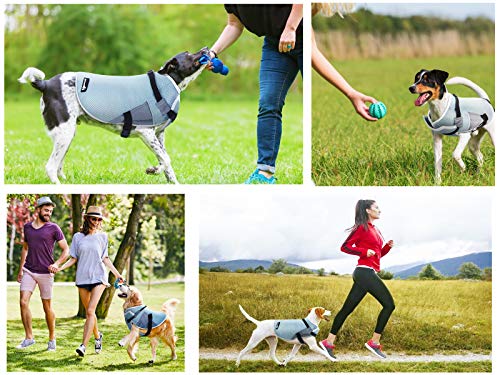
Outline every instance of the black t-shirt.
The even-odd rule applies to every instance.
[[[270,36],[279,37],[282,33],[292,9],[292,4],[286,4],[257,5],[251,4],[226,4],[224,6],[227,12],[235,15],[247,29],[258,36]],[[302,37],[302,19],[296,31],[296,35]]]

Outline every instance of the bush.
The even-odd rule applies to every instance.
[[[477,280],[482,278],[482,270],[475,264],[471,262],[465,262],[460,266],[459,271],[458,277],[461,279],[472,279]]]
[[[394,274],[388,271],[382,270],[378,273],[378,275],[379,277],[384,280],[389,280],[393,279],[394,275]]]
[[[209,269],[210,272],[222,272],[228,273],[232,272],[228,269],[224,267],[220,266],[216,266]]]
[[[443,276],[430,264],[426,265],[428,266],[423,267],[421,271],[418,276],[419,279],[428,280],[438,280],[443,278]]]

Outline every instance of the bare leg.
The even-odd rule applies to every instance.
[[[373,333],[372,340],[375,344],[379,344],[380,342],[381,334],[375,333]]]
[[[90,293],[90,297],[88,300],[88,304],[86,307],[86,319],[84,327],[83,338],[82,342],[86,347],[93,331],[94,333],[94,337],[97,338],[99,337],[97,323],[97,318],[95,314],[95,309],[105,288],[105,285],[97,285],[91,292],[79,287],[80,295]],[[82,300],[83,303],[83,297]]]
[[[42,299],[42,303],[45,315],[45,317],[47,325],[49,332],[49,340],[54,340],[55,338],[55,314],[52,308],[50,299]]]
[[[22,322],[24,327],[25,333],[25,339],[33,339],[32,324],[32,315],[29,306],[30,299],[33,292],[25,291],[20,291],[20,307]]]

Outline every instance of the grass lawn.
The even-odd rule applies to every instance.
[[[180,184],[242,184],[255,169],[257,157],[256,135],[257,97],[256,99],[200,101],[189,99],[182,102],[178,118],[166,131],[165,144]],[[145,173],[146,168],[157,164],[156,158],[139,139],[126,139],[98,127],[83,124],[78,126],[76,135],[65,159],[64,169],[67,179],[61,183],[81,184],[166,184],[165,175],[152,176]],[[39,98],[32,95],[5,101],[5,184],[50,184],[45,172],[45,165],[52,151],[52,140],[47,135],[39,109]],[[284,125],[276,174],[279,184],[302,184],[302,95],[295,94],[288,97],[283,116]]]
[[[178,360],[170,361],[170,350],[160,343],[157,352],[157,360],[153,366],[148,364],[151,354],[148,338],[141,338],[136,362],[131,361],[125,349],[118,346],[118,342],[128,331],[123,316],[122,301],[115,295],[107,319],[99,321],[99,328],[103,333],[103,351],[98,355],[93,352],[93,342],[91,338],[85,358],[78,357],[74,350],[81,344],[84,320],[75,317],[78,305],[77,287],[67,285],[58,285],[54,286],[53,305],[56,317],[57,352],[46,352],[48,334],[38,290],[34,292],[30,305],[33,317],[33,328],[36,344],[24,350],[14,348],[24,339],[24,330],[19,315],[19,286],[7,286],[7,371],[12,372],[26,371],[35,372],[66,372],[70,371],[87,372],[104,371],[161,372],[184,371],[184,306],[184,283],[154,285],[149,292],[146,285],[139,285],[148,306],[158,311],[164,301],[172,297],[179,298],[181,302],[175,317],[177,341],[177,350]]]
[[[450,77],[463,76],[475,82],[487,92],[493,104],[495,103],[494,56],[475,56],[469,57],[416,59],[408,60],[365,60],[336,62],[335,66],[351,84],[356,89],[385,103],[388,110],[386,117],[374,123],[366,121],[356,114],[350,102],[317,74],[313,74],[312,89],[312,176],[316,185],[353,186],[393,185],[401,186],[434,185],[434,161],[431,131],[427,127],[421,117],[429,111],[427,105],[421,108],[413,106],[417,95],[410,94],[408,88],[413,82],[415,73],[424,68],[438,68],[450,72]],[[489,136],[485,136],[481,149],[484,156],[484,166],[479,170],[476,160],[467,149],[462,155],[467,168],[463,174],[452,157],[452,152],[457,143],[457,137],[445,137],[443,141],[443,162],[442,185],[455,185],[459,186],[480,185],[490,186],[495,184],[495,153]],[[448,89],[459,96],[477,96],[472,90],[460,85],[450,85]]]
[[[350,362],[338,362],[334,363],[328,362],[307,363],[291,362],[285,367],[276,366],[271,360],[267,361],[242,361],[239,369],[234,365],[234,361],[218,360],[200,360],[199,368],[201,372],[243,372],[247,373],[258,372],[301,372],[305,373],[318,372],[332,373],[337,372],[421,372],[429,373],[438,372],[492,372],[492,361],[469,362],[465,363],[461,362],[430,362],[426,363],[416,362]]]

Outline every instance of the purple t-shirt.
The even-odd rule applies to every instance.
[[[57,224],[50,222],[45,223],[42,227],[36,229],[32,226],[32,222],[24,224],[24,238],[28,245],[28,251],[26,261],[24,267],[34,273],[47,274],[51,272],[47,268],[54,263],[53,252],[55,243],[64,239],[64,236],[61,230]]]

